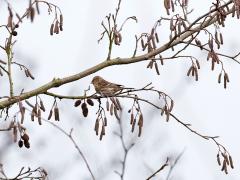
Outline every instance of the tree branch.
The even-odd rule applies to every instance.
[[[201,24],[194,28],[190,28],[193,27],[202,18],[207,16],[213,12],[217,11],[217,9],[213,9],[215,10],[212,10],[200,17],[192,23],[189,27],[189,28],[182,32],[180,36],[178,38],[176,37],[172,39],[172,40],[158,48],[157,49],[145,54],[138,56],[130,58],[116,58],[106,61],[104,60],[103,62],[96,65],[82,72],[67,77],[61,78],[55,78],[51,81],[45,84],[40,87],[28,92],[22,93],[21,95],[12,97],[7,100],[0,101],[0,109],[6,108],[7,107],[17,102],[34,96],[40,94],[45,93],[50,89],[61,86],[65,84],[73,82],[83,78],[101,70],[107,67],[113,66],[116,65],[122,65],[135,63],[147,60],[154,56],[163,52],[176,45],[180,43],[185,39],[191,36],[195,33],[200,31],[205,28],[217,21],[216,14],[212,15],[209,19],[205,21]],[[229,1],[229,2],[222,6],[223,7],[224,7],[232,3],[232,1]],[[230,10],[227,14],[228,15],[229,14],[234,10]]]

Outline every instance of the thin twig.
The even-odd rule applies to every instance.
[[[68,133],[63,129],[57,125],[52,122],[45,119],[42,119],[46,122],[50,124],[57,129],[67,136],[72,142],[77,150],[79,154],[82,158],[84,161],[85,165],[86,165],[88,170],[90,174],[92,179],[95,180],[95,178],[88,162],[85,156],[75,140],[73,139],[72,135],[73,129],[70,130],[70,133]]]
[[[169,159],[167,158],[166,162],[155,172],[145,180],[149,180],[155,176],[167,166],[170,165],[168,163]]]
[[[120,120],[118,120],[119,127],[120,131],[120,134],[118,134],[119,139],[120,137],[122,147],[124,152],[124,156],[122,162],[122,168],[121,173],[118,172],[117,174],[120,176],[121,180],[124,180],[124,177],[126,169],[127,157],[129,153],[129,152],[134,145],[134,143],[132,143],[128,148],[126,144],[125,145],[124,136],[123,138],[124,134],[122,124],[122,117],[120,113]]]
[[[172,40],[158,48],[157,49],[143,55],[138,56],[131,58],[117,58],[106,61],[105,60],[101,63],[94,66],[82,72],[78,73],[74,75],[63,78],[56,78],[42,86],[33,90],[22,94],[16,99],[17,98],[13,98],[10,100],[6,100],[0,101],[0,109],[2,109],[11,105],[19,101],[20,100],[27,99],[38,94],[44,93],[48,90],[54,87],[58,87],[71,82],[81,79],[105,68],[110,66],[119,65],[130,64],[139,62],[147,60],[152,57],[159,54],[180,43],[185,39],[191,36],[196,32],[200,31],[205,28],[217,21],[216,15],[212,15],[212,18],[199,25],[194,28],[192,28],[198,21],[216,11],[218,9],[214,9],[196,19],[188,28],[188,29],[182,32],[178,38],[177,37],[172,39]],[[224,7],[232,3],[232,1],[229,1],[229,2],[222,6],[220,7]],[[229,15],[233,10],[231,10],[225,15]]]
[[[180,159],[184,153],[185,151],[185,147],[183,150],[177,157],[172,165],[170,165],[170,169],[167,176],[166,180],[169,180],[170,177],[173,171],[173,170],[176,166]]]

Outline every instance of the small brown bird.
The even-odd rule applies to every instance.
[[[103,96],[112,96],[117,93],[122,91],[124,89],[132,89],[130,88],[125,88],[121,85],[112,83],[105,80],[101,77],[99,76],[95,76],[92,80],[91,82],[93,85],[97,93]]]

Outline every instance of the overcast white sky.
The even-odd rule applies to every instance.
[[[220,69],[210,72],[210,62],[206,62],[206,55],[197,49],[191,49],[188,53],[199,58],[201,64],[200,77],[198,83],[186,76],[187,71],[191,64],[186,60],[170,60],[160,69],[161,75],[157,76],[155,72],[146,68],[147,62],[126,66],[110,67],[96,73],[111,81],[131,87],[141,87],[151,82],[157,88],[165,92],[175,100],[174,114],[182,120],[191,123],[193,128],[206,135],[220,135],[219,141],[226,146],[235,161],[235,169],[229,171],[229,176],[222,173],[216,161],[217,148],[214,143],[202,139],[172,120],[168,123],[148,106],[144,106],[145,120],[144,132],[141,138],[136,139],[136,145],[129,154],[125,179],[146,179],[153,171],[158,169],[167,157],[175,157],[185,149],[184,154],[172,174],[172,180],[216,180],[227,179],[232,180],[239,179],[240,161],[239,150],[240,146],[238,140],[240,136],[239,128],[240,86],[239,79],[240,65],[226,59],[222,59],[226,70],[229,74],[231,82],[226,90],[216,82]],[[41,7],[41,16],[37,16],[33,25],[27,21],[19,28],[17,42],[14,49],[16,60],[32,68],[36,79],[35,81],[19,78],[22,73],[15,73],[16,93],[23,88],[27,91],[47,82],[56,77],[64,77],[84,70],[106,59],[107,49],[106,40],[97,45],[97,41],[102,31],[101,22],[109,12],[114,12],[118,0],[95,1],[91,0],[85,1],[58,0],[52,2],[58,4],[64,14],[64,31],[58,35],[50,36],[49,31],[53,16],[48,16],[46,10]],[[48,171],[51,180],[82,179],[90,179],[84,163],[74,148],[69,139],[48,124],[39,127],[36,123],[26,122],[25,126],[29,129],[31,137],[31,150],[18,149],[16,145],[12,146],[7,150],[0,152],[0,162],[4,164],[8,173],[14,174],[23,166],[37,167],[42,165]],[[90,110],[91,117],[83,118],[79,109],[73,108],[73,101],[67,101],[63,100],[59,105],[61,112],[61,121],[59,125],[67,131],[74,127],[74,137],[85,154],[97,179],[120,179],[113,171],[120,169],[119,161],[123,155],[120,140],[112,133],[118,130],[117,122],[112,118],[108,127],[106,137],[100,142],[94,133],[93,128],[95,117],[95,109]],[[128,16],[137,16],[139,23],[135,23],[130,21],[123,32],[123,42],[121,48],[114,48],[113,57],[131,57],[134,47],[134,35],[143,32],[149,32],[154,22],[162,16],[166,16],[162,0],[122,0],[122,5],[119,17],[120,23]],[[239,21],[229,18],[225,28],[221,30],[224,35],[224,45],[220,51],[231,55],[239,50],[239,40],[238,35]],[[64,94],[82,94],[89,84],[94,74],[70,85],[66,85],[53,91]],[[194,9],[191,19],[195,18],[208,10],[208,6],[212,1],[203,0],[201,1],[190,1],[190,8]],[[124,109],[123,116],[125,121],[125,137],[127,141],[134,137],[128,125],[129,118],[127,113],[130,103],[121,99]],[[160,42],[166,40],[168,36],[168,25],[159,29]],[[15,9],[20,11],[27,6],[28,0],[25,4],[13,3]],[[45,102],[50,107],[54,99],[46,98]],[[167,170],[155,179],[164,179]],[[6,136],[0,133],[1,140]],[[7,86],[6,82],[2,81],[3,86]],[[6,21],[0,16],[1,22]],[[0,7],[0,11],[3,11],[4,7]],[[2,35],[1,40],[5,40]]]

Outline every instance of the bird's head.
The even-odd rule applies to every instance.
[[[93,78],[91,82],[91,84],[96,84],[98,82],[100,82],[98,81],[102,78],[100,76],[97,76],[93,77]]]

